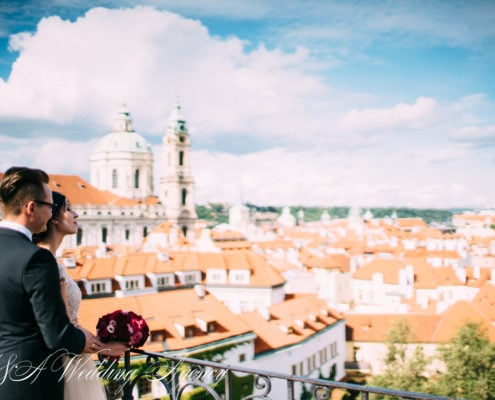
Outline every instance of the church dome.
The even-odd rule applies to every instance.
[[[117,116],[114,122],[114,130],[100,139],[94,149],[93,154],[97,153],[120,152],[147,153],[152,153],[152,148],[149,142],[143,137],[134,131],[130,114],[124,103],[117,112]]]
[[[95,147],[94,153],[107,152],[135,152],[150,153],[152,152],[152,148],[148,141],[135,132],[112,132],[101,138]]]

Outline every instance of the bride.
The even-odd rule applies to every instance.
[[[95,363],[91,357],[90,353],[84,353],[75,357],[64,357],[64,400],[106,400],[106,396],[103,384],[98,374]],[[33,236],[33,241],[39,245],[51,251],[54,256],[64,237],[77,232],[78,226],[77,222],[78,214],[72,209],[68,200],[63,194],[52,191],[54,205],[51,218],[48,222],[46,231]],[[69,275],[63,265],[58,264],[62,295],[70,321],[80,329],[88,331],[78,324],[78,311],[81,300],[81,293],[77,284]],[[105,343],[105,348],[98,351],[100,354],[112,356],[122,355],[126,349],[126,344],[115,342]]]

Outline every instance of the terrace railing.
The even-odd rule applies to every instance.
[[[290,400],[300,400],[304,391],[306,398],[317,400],[328,400],[332,398],[332,392],[336,390],[347,392],[353,399],[370,400],[379,395],[402,400],[416,399],[429,400],[450,400],[454,398],[388,389],[280,373],[209,361],[161,353],[147,352],[137,349],[125,353],[124,366],[116,369],[115,365],[104,367],[100,375],[104,378],[111,376],[114,384],[109,391],[109,399],[135,400],[141,397],[135,395],[138,384],[144,380],[150,382],[158,382],[163,394],[142,396],[147,399],[168,398],[172,400],[181,400],[199,397],[191,397],[191,390],[202,390],[210,395],[205,398],[217,400],[249,400],[253,399]],[[250,378],[250,384],[244,383],[239,384],[239,379],[245,379]],[[131,366],[131,352],[133,365]]]

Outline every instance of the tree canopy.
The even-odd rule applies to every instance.
[[[475,400],[495,400],[495,344],[490,342],[487,332],[477,323],[469,322],[461,327],[451,341],[438,349],[437,353],[443,367],[432,371],[429,367],[433,358],[426,357],[421,346],[411,345],[414,339],[410,328],[404,319],[399,319],[394,322],[387,335],[387,353],[384,360],[386,366],[383,373],[371,379],[370,384],[391,389],[426,393],[460,399]],[[391,400],[395,397],[376,395],[374,399]]]

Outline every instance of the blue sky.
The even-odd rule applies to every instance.
[[[136,130],[155,147],[155,179],[159,179],[161,158],[160,144],[174,100],[179,96],[193,143],[192,162],[197,202],[217,201],[280,205],[431,207],[495,207],[495,187],[492,176],[495,169],[495,7],[494,1],[389,1],[253,0],[97,1],[41,0],[0,3],[0,170],[14,164],[38,166],[52,173],[76,174],[89,179],[89,155],[99,139],[111,130],[113,117],[121,101],[127,102]]]

